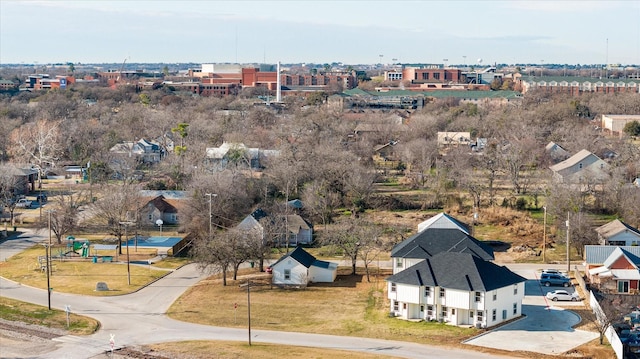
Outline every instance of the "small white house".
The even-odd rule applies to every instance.
[[[297,247],[296,249],[280,258],[277,262],[270,266],[272,273],[272,283],[279,285],[305,286],[309,283],[314,282],[333,282],[337,274],[337,264],[335,263],[318,260],[312,255],[307,252],[301,247]]]
[[[574,184],[583,183],[600,183],[605,181],[609,177],[607,172],[609,167],[607,163],[594,154],[588,151],[583,149],[569,158],[561,162],[549,167],[553,173],[553,176],[556,181],[562,183],[570,183]]]
[[[595,229],[598,234],[599,241],[601,245],[628,246],[635,246],[640,245],[640,230],[637,229],[617,219]]]
[[[390,303],[390,313],[397,317],[408,320],[432,320],[445,322],[455,325],[469,325],[483,328],[492,327],[503,322],[519,317],[521,313],[526,279],[508,269],[469,253],[444,252],[435,255],[387,278],[387,290]]]

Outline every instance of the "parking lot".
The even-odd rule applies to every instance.
[[[575,302],[570,301],[554,302],[545,297],[548,292],[559,289],[565,289],[570,293],[575,292],[575,287],[545,287],[540,285],[538,281],[539,272],[531,270],[514,271],[528,279],[525,285],[525,297],[523,301],[522,312],[526,317],[503,326],[465,342],[467,344],[513,351],[528,351],[554,355],[562,353],[581,345],[598,337],[598,333],[572,329],[582,319],[569,309],[573,307],[582,307],[584,304],[582,299]]]

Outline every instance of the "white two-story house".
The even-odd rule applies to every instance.
[[[507,268],[493,263],[471,253],[459,252],[441,252],[387,278],[390,313],[403,319],[434,320],[450,323],[454,325],[469,325],[481,328],[491,327],[520,316],[521,314],[526,279],[512,272]]]
[[[469,253],[489,262],[494,259],[493,250],[492,248],[459,229],[449,228],[434,228],[430,227],[423,230],[401,242],[395,245],[391,252],[391,258],[393,266],[393,273],[395,274],[439,253],[444,252],[454,252]]]

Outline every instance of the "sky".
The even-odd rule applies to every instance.
[[[0,0],[0,64],[97,63],[150,63],[263,63],[328,63],[363,64],[384,63],[491,64],[495,63],[574,64],[640,64],[640,0],[536,0],[467,1],[463,0],[369,0],[207,1],[138,1],[128,0],[110,1],[90,0],[58,1]]]

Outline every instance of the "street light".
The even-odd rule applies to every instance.
[[[213,197],[217,197],[217,194],[213,193],[206,193],[205,195],[209,197],[209,239],[211,239],[212,233],[212,199]]]
[[[546,263],[546,259],[545,255],[546,249],[546,227],[547,211],[547,207],[545,206],[543,206],[544,211],[543,228],[543,242],[542,257],[543,263]]]
[[[134,224],[133,222],[119,222],[119,224],[124,226],[125,230],[126,253],[127,259],[127,269],[128,285],[131,285],[130,264],[129,250],[129,246],[127,236],[127,230],[128,226]]]

